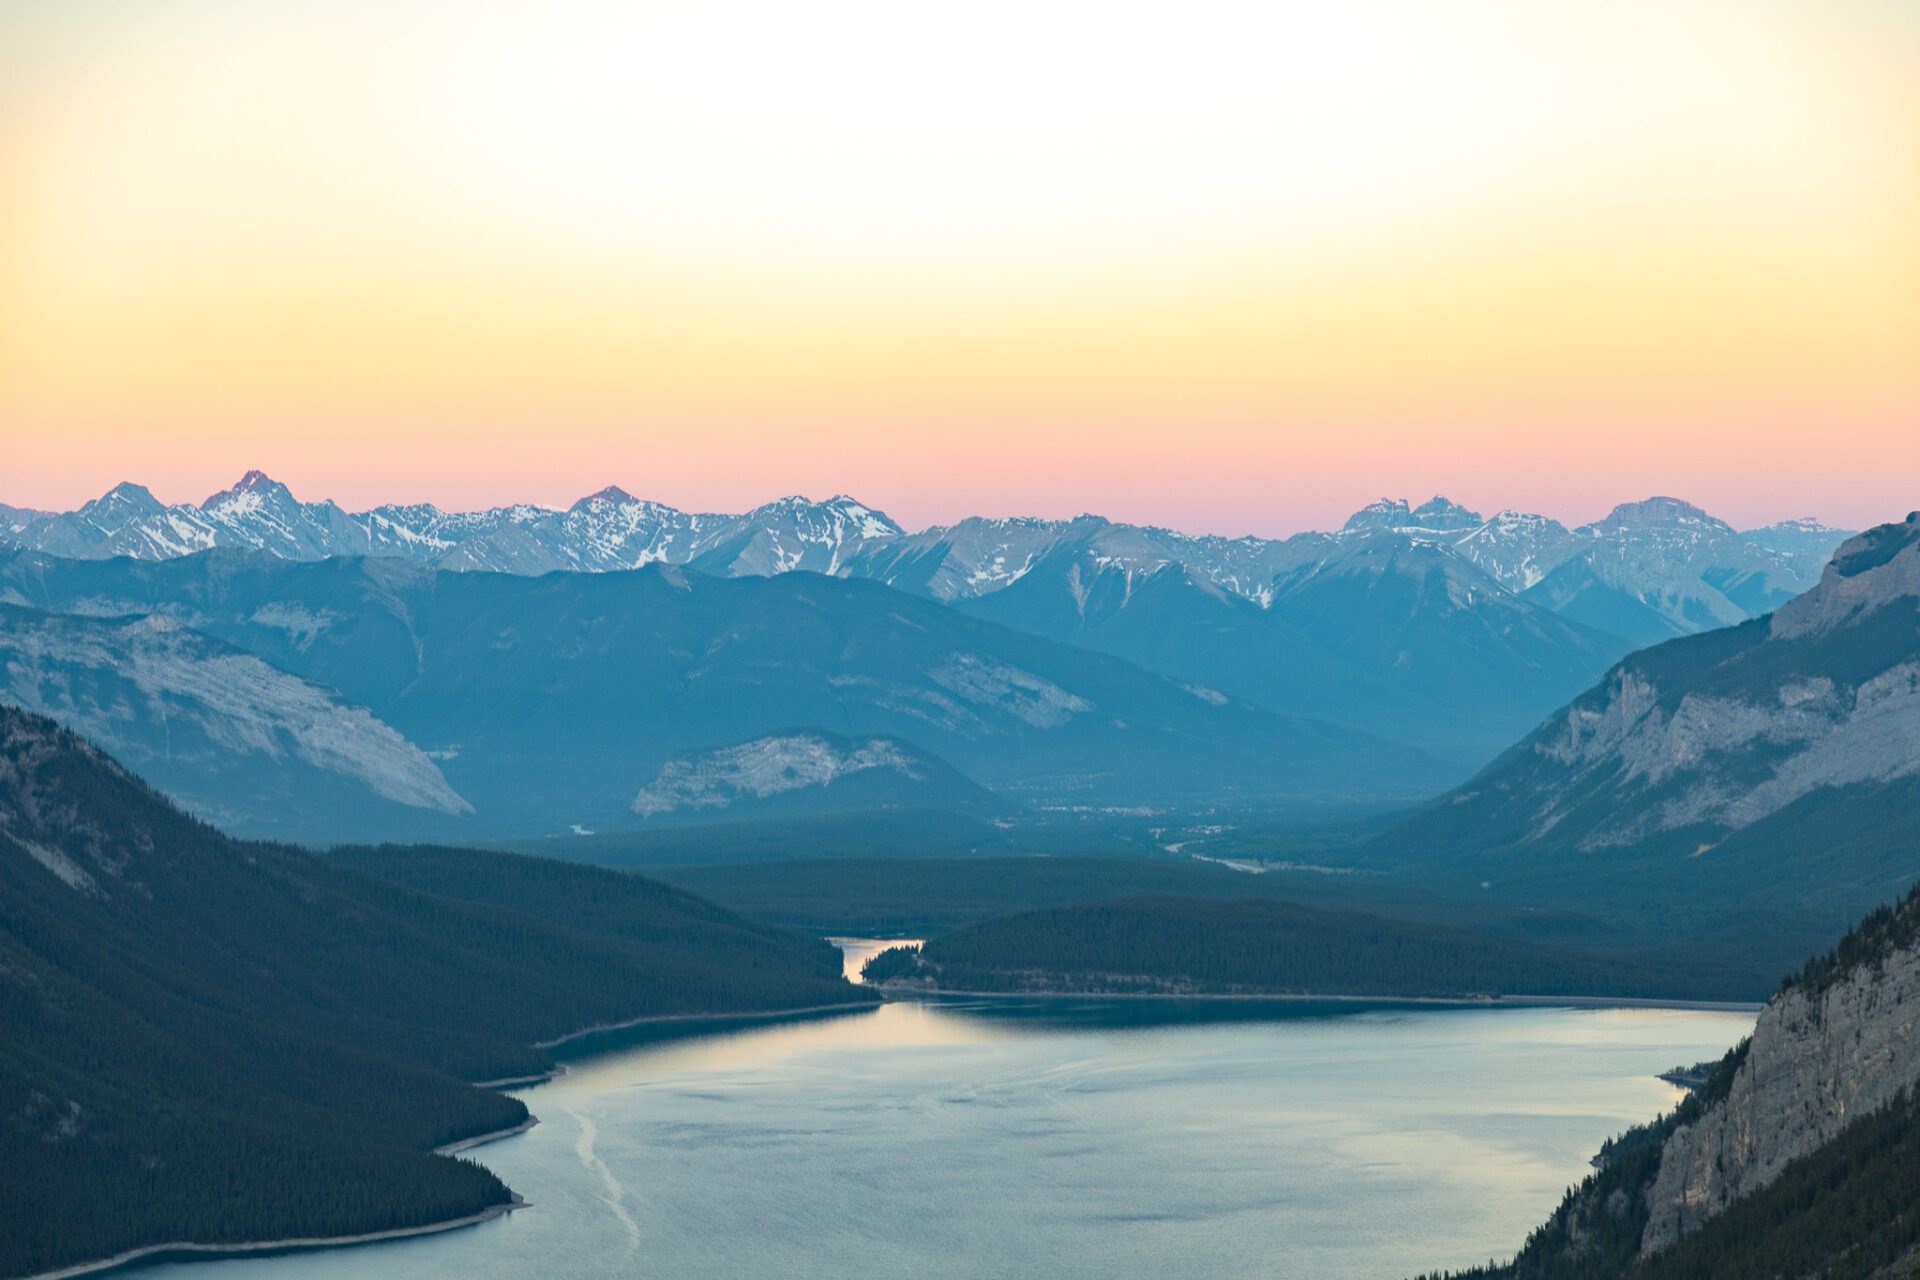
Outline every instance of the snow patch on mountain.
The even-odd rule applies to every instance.
[[[1636,642],[1737,622],[1769,611],[1811,585],[1843,533],[1806,518],[1740,533],[1691,504],[1663,496],[1620,506],[1599,522],[1572,531],[1545,517],[1505,510],[1489,519],[1438,494],[1416,508],[1403,498],[1384,498],[1353,514],[1337,533],[1309,532],[1282,539],[1204,537],[1084,516],[1071,520],[977,517],[911,534],[881,512],[843,494],[821,502],[787,496],[741,515],[687,513],[609,485],[560,511],[524,504],[476,512],[444,512],[426,503],[349,514],[330,501],[302,502],[261,471],[198,504],[166,507],[141,486],[125,483],[72,513],[8,517],[0,534],[20,545],[63,557],[167,559],[221,547],[246,548],[301,560],[348,554],[402,558],[447,569],[537,575],[555,571],[609,572],[665,563],[720,576],[764,576],[798,571],[869,578],[949,604],[985,596],[1018,582],[1048,558],[1071,552],[1098,566],[1143,576],[1177,563],[1197,582],[1273,608],[1278,579],[1336,558],[1343,546],[1386,536],[1466,560],[1511,593],[1534,591],[1532,602]]]

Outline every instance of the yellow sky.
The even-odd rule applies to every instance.
[[[615,4],[612,0],[15,2],[0,21],[0,502],[68,505],[122,478],[146,479],[167,498],[197,497],[251,464],[343,502],[566,500],[610,480],[686,506],[741,506],[782,492],[851,490],[911,523],[984,510],[1080,511],[1238,532],[1310,526],[1387,489],[1589,517],[1613,501],[1671,489],[1757,520],[1814,511],[1858,523],[1920,506],[1920,15],[1893,0],[1353,0],[1346,4]]]

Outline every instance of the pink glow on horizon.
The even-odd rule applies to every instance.
[[[1002,465],[928,459],[937,447],[882,447],[870,438],[859,449],[774,456],[751,466],[728,466],[725,448],[658,458],[641,443],[591,457],[524,444],[484,455],[448,456],[430,447],[379,466],[287,435],[217,452],[147,447],[17,471],[1,480],[0,503],[67,511],[124,480],[147,485],[161,501],[198,503],[258,467],[305,500],[332,499],[348,510],[421,502],[461,511],[523,502],[561,509],[609,484],[685,510],[740,512],[791,493],[821,499],[843,492],[886,513],[910,531],[974,516],[1068,518],[1083,514],[1201,534],[1272,537],[1339,527],[1353,511],[1384,496],[1417,504],[1438,493],[1488,516],[1504,508],[1547,515],[1571,527],[1599,519],[1618,504],[1661,494],[1690,501],[1741,529],[1808,515],[1850,529],[1901,518],[1920,505],[1920,435],[1890,420],[1871,451],[1884,463],[1865,473],[1850,461],[1772,434],[1693,436],[1685,449],[1657,449],[1629,438],[1610,450],[1586,433],[1503,452],[1486,440],[1464,442],[1440,432],[1423,444],[1355,445],[1347,433],[1329,430],[1316,442],[1269,441],[1236,466],[1217,443],[1205,452],[1131,448],[1112,455],[1066,442],[1034,444],[1032,460]]]

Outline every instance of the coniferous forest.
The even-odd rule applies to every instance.
[[[1215,900],[1181,897],[1152,897],[1054,907],[968,925],[928,941],[911,971],[893,973],[956,991],[1056,991],[1453,997],[1533,995],[1716,999],[1750,997],[1750,976],[1693,960],[1580,951],[1456,927],[1266,899]]]
[[[539,1075],[553,1063],[537,1046],[591,1026],[653,1015],[771,1010],[872,999],[840,978],[838,952],[819,939],[744,920],[686,893],[615,872],[463,850],[347,849],[336,862],[292,847],[234,841],[180,811],[82,740],[41,718],[0,706],[0,1117],[7,1211],[0,1215],[0,1275],[22,1275],[165,1242],[223,1243],[354,1234],[442,1222],[506,1203],[511,1192],[478,1164],[432,1154],[433,1147],[523,1124],[522,1102],[466,1082]]]

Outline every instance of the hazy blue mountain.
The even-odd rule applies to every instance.
[[[844,563],[846,575],[878,579],[896,588],[951,604],[987,597],[1020,582],[1035,566],[1069,553],[1087,555],[1101,567],[1145,575],[1178,564],[1195,578],[1238,596],[1263,603],[1273,576],[1313,555],[1327,535],[1311,534],[1285,540],[1193,536],[1165,529],[1116,523],[1097,516],[1085,515],[1069,521],[970,518],[957,524],[864,545]]]
[[[74,512],[23,522],[7,536],[23,546],[66,557],[168,559],[218,547],[247,548],[303,561],[338,555],[377,555],[418,560],[448,568],[538,574],[555,570],[600,571],[631,569],[657,561],[690,563],[719,574],[768,574],[796,570],[834,572],[858,544],[903,534],[887,517],[843,496],[818,504],[802,498],[782,499],[742,515],[691,514],[657,503],[638,500],[614,485],[582,499],[564,512],[523,504],[470,513],[446,513],[428,504],[384,506],[364,513],[347,513],[331,501],[304,502],[262,472],[250,471],[233,486],[196,505],[165,506],[141,485],[123,484]]]
[[[1617,634],[1639,645],[1737,623],[1765,614],[1814,584],[1821,564],[1849,534],[1799,521],[1799,539],[1790,553],[1758,544],[1693,505],[1666,497],[1618,506],[1602,521],[1577,529],[1571,555],[1526,591],[1528,598],[1586,625]],[[1784,540],[1778,528],[1766,538],[1776,544]]]
[[[51,614],[0,603],[0,699],[56,719],[112,752],[122,763],[145,774],[183,807],[237,835],[291,835],[307,840],[454,832],[473,808],[446,780],[434,762],[392,727],[330,689],[275,668],[254,655],[186,628],[167,616],[103,619]]]
[[[1340,530],[1276,539],[1199,536],[1084,516],[1072,521],[974,518],[913,534],[853,497],[780,499],[743,514],[694,514],[607,487],[562,512],[525,504],[454,514],[423,503],[348,514],[331,501],[299,502],[284,486],[256,471],[198,505],[164,506],[142,487],[126,483],[70,514],[11,518],[9,537],[31,548],[69,557],[163,559],[221,546],[244,547],[302,559],[375,554],[419,560],[446,568],[537,574],[558,570],[616,571],[664,561],[723,576],[767,575],[796,570],[871,578],[948,603],[1004,590],[1041,561],[1068,547],[1088,549],[1108,566],[1148,573],[1176,563],[1200,580],[1265,606],[1275,577],[1328,555],[1343,542],[1391,531],[1469,561],[1510,591],[1534,590],[1554,570],[1578,561],[1585,568],[1566,586],[1543,589],[1537,602],[1586,622],[1587,577],[1637,601],[1640,616],[1611,618],[1635,635],[1663,626],[1662,636],[1729,624],[1765,611],[1807,586],[1846,533],[1806,518],[1741,533],[1687,504],[1667,497],[1622,505],[1602,521],[1572,531],[1546,518],[1504,510],[1490,519],[1438,495],[1415,509],[1403,499],[1382,499],[1355,513]]]
[[[970,614],[1118,656],[1186,681],[1292,713],[1309,715],[1407,741],[1470,769],[1587,685],[1626,647],[1520,600],[1464,561],[1396,532],[1377,531],[1324,544],[1319,555],[1274,578],[1267,606],[1225,590],[1174,561],[1152,570],[1114,564],[1095,541],[1057,547],[1008,587],[956,605]]]
[[[1455,759],[1464,753],[1484,759],[1547,709],[1560,705],[1619,657],[1624,648],[1614,637],[1579,626],[1515,597],[1472,564],[1438,546],[1394,532],[1378,531],[1343,541],[1322,558],[1275,580],[1271,613],[1394,692],[1402,720],[1376,724],[1400,737],[1448,745]]]
[[[1818,586],[1766,617],[1636,652],[1463,787],[1431,805],[1374,846],[1378,856],[1426,878],[1544,901],[1607,903],[1617,912],[1672,910],[1700,918],[1740,910],[1777,911],[1817,937],[1831,933],[1920,873],[1910,835],[1920,816],[1920,514],[1848,540],[1830,562]]]
[[[1558,522],[1543,516],[1504,510],[1449,544],[1453,553],[1462,556],[1509,590],[1517,593],[1529,589],[1575,553],[1580,537]]]
[[[371,558],[301,562],[232,551],[159,562],[59,560],[16,551],[0,562],[0,598],[47,609],[166,617],[216,637],[365,707],[432,756],[451,786],[475,805],[474,830],[504,833],[633,825],[632,801],[675,756],[803,729],[910,742],[1010,800],[1054,806],[1267,805],[1330,799],[1413,797],[1445,784],[1447,771],[1422,754],[1314,720],[1277,714],[1205,688],[1188,687],[1121,661],[992,624],[873,583],[801,574],[719,580],[660,565],[629,573],[522,575],[445,572],[402,560]]]
[[[1665,497],[1619,506],[1604,520],[1573,530],[1540,516],[1504,511],[1488,519],[1439,495],[1418,507],[1387,497],[1353,514],[1339,531],[1279,539],[1202,537],[1086,516],[1071,520],[973,518],[912,534],[853,498],[778,500],[741,515],[687,513],[610,486],[559,512],[525,505],[451,514],[425,504],[348,514],[331,502],[300,503],[280,484],[256,472],[196,507],[165,507],[139,486],[123,485],[77,512],[35,521],[10,536],[22,544],[67,557],[161,560],[212,547],[250,548],[301,561],[360,554],[456,570],[510,573],[613,572],[666,563],[729,579],[799,571],[870,580],[1032,633],[1123,658],[1157,673],[1267,707],[1405,741],[1468,770],[1483,761],[1630,649],[1760,616],[1808,586],[1843,533],[1804,519],[1741,534],[1693,506]]]
[[[395,556],[451,568],[537,574],[558,570],[615,571],[666,561],[722,576],[767,575],[796,570],[876,578],[903,590],[949,603],[989,595],[1016,582],[1036,564],[1068,547],[1087,549],[1107,566],[1148,573],[1178,563],[1196,579],[1266,606],[1275,578],[1332,553],[1340,544],[1390,531],[1471,562],[1509,591],[1536,590],[1538,603],[1593,626],[1606,617],[1628,636],[1683,634],[1762,613],[1812,583],[1827,555],[1847,534],[1810,520],[1790,521],[1742,534],[1688,504],[1666,497],[1622,505],[1602,521],[1571,531],[1547,518],[1506,511],[1488,519],[1439,495],[1415,509],[1402,499],[1382,499],[1355,513],[1339,531],[1279,539],[1206,537],[1083,516],[1073,521],[975,518],[913,534],[850,496],[818,502],[788,497],[740,515],[687,513],[610,486],[561,511],[523,505],[452,514],[423,503],[348,514],[331,501],[304,502],[256,470],[197,506],[165,506],[139,485],[123,484],[75,512],[14,521],[8,536],[30,548],[68,557],[164,559],[220,546],[245,547],[303,560],[338,555]],[[1611,606],[1594,615],[1591,580],[1636,602],[1626,615]],[[1572,566],[1562,584],[1542,582],[1562,566]]]
[[[1853,531],[1833,528],[1809,516],[1742,531],[1741,537],[1761,550],[1789,559],[1799,576],[1816,579],[1836,548],[1853,535]]]
[[[167,509],[145,487],[130,483],[122,483],[72,512],[49,515],[16,531],[14,537],[22,545],[33,547],[55,555],[91,557],[100,554],[114,554],[103,549],[115,534],[126,528],[164,515]]]
[[[1415,510],[1405,499],[1380,499],[1350,516],[1340,532],[1348,534],[1387,530],[1464,534],[1482,527],[1485,522],[1482,515],[1438,495]]]
[[[1507,511],[1488,519],[1441,496],[1419,506],[1385,498],[1354,514],[1337,534],[1303,534],[1283,541],[1204,539],[1085,517],[1072,521],[975,520],[862,547],[846,569],[1016,627],[1127,658],[1148,668],[1287,712],[1311,715],[1410,742],[1462,763],[1484,760],[1636,646],[1738,622],[1776,607],[1818,576],[1807,549],[1828,553],[1845,534],[1805,521],[1763,535],[1763,548],[1689,505],[1662,498],[1621,506],[1604,521],[1574,531],[1546,518]]]
[[[35,509],[10,506],[0,502],[0,538],[10,539],[19,534],[29,526],[50,517],[51,513]]]

